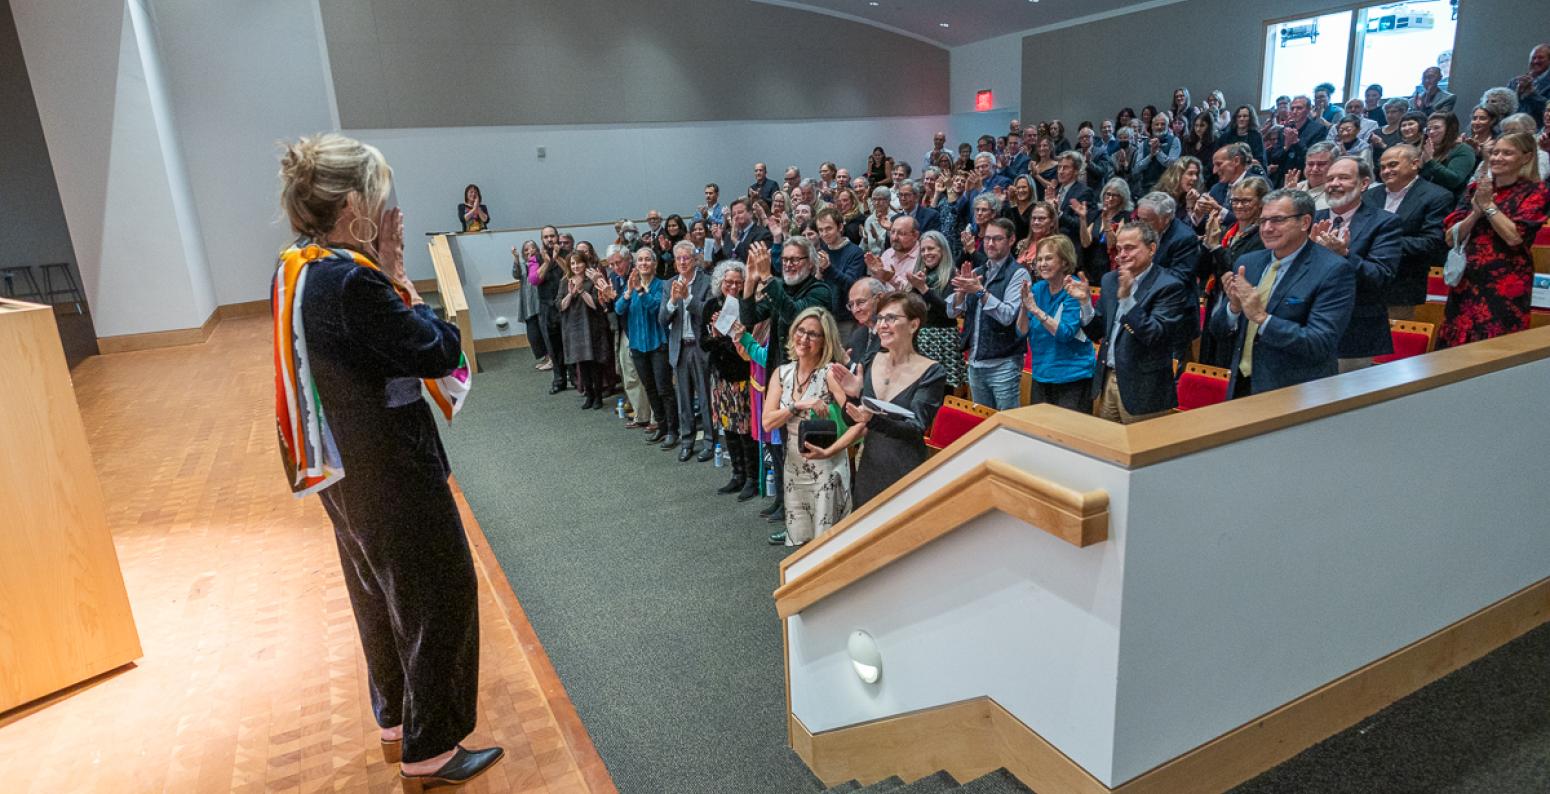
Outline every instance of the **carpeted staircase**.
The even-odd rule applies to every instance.
[[[863,786],[854,779],[825,790],[822,794],[871,794],[875,792],[888,792],[892,794],[937,794],[941,792],[962,792],[966,794],[1031,794],[1031,790],[1022,784],[1005,769],[998,769],[969,782],[960,785],[947,771],[941,771],[907,784],[897,776],[890,777],[868,786]]]

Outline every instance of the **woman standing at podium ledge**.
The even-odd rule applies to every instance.
[[[469,184],[465,189],[464,202],[458,206],[458,210],[463,232],[476,232],[483,231],[489,226],[489,216],[487,208],[482,202],[482,192],[476,184]]]
[[[392,172],[378,149],[336,134],[324,134],[287,145],[281,161],[281,205],[299,239],[281,255],[273,286],[278,430],[287,471],[298,496],[317,491],[334,527],[346,582],[367,663],[372,703],[388,762],[400,762],[405,791],[460,785],[501,759],[501,747],[469,751],[458,745],[475,728],[479,646],[476,579],[472,559],[448,483],[449,467],[421,384],[450,418],[469,383],[456,327],[438,319],[423,303],[403,268],[402,213],[390,204]]]

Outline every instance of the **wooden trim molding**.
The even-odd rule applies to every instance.
[[[475,340],[474,349],[480,354],[496,351],[530,347],[529,340],[526,334],[517,334],[515,335],[495,337]]]
[[[259,300],[220,305],[216,310],[222,320],[254,316],[267,315],[271,313],[271,303],[269,299]]]
[[[103,354],[120,353],[196,344],[201,344],[207,340],[222,318],[221,308],[217,307],[199,327],[103,337],[97,339],[99,352]]]
[[[794,750],[826,786],[854,778],[867,784],[895,774],[909,780],[944,768],[963,781],[1003,766],[1034,790],[1108,794],[1181,794],[1224,791],[1258,775],[1550,620],[1550,578],[1546,578],[1411,644],[1351,672],[1115,787],[1103,784],[987,696],[813,735],[793,713],[788,726]]]
[[[486,296],[515,292],[522,288],[522,282],[514,280],[509,282],[497,284],[489,284],[481,286],[481,293]]]
[[[778,614],[785,619],[914,552],[991,510],[999,510],[1080,548],[1108,540],[1108,494],[1102,491],[1076,492],[1000,461],[986,460],[814,567],[795,581],[785,583],[774,592]]]

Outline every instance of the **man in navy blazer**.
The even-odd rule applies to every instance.
[[[1428,275],[1431,268],[1443,266],[1447,252],[1443,222],[1454,205],[1451,191],[1418,177],[1423,158],[1420,150],[1407,144],[1396,144],[1384,150],[1380,160],[1381,184],[1365,193],[1362,201],[1369,206],[1395,213],[1400,224],[1400,260],[1396,274],[1384,295],[1390,320],[1414,320],[1415,307],[1426,300]]]
[[[768,246],[772,241],[772,234],[765,225],[757,222],[751,211],[748,199],[740,197],[735,199],[729,204],[727,215],[730,222],[723,230],[723,238],[720,242],[720,250],[724,252],[731,258],[746,263],[750,246],[756,243],[762,243]]]
[[[1394,214],[1363,204],[1363,194],[1372,181],[1372,171],[1366,160],[1344,155],[1331,163],[1326,182],[1326,196],[1331,208],[1316,212],[1311,240],[1346,260],[1353,270],[1355,281],[1355,298],[1349,322],[1337,348],[1339,372],[1347,372],[1372,366],[1374,356],[1392,353],[1393,348],[1384,293],[1397,271],[1400,259],[1400,222]]]
[[[1237,272],[1223,277],[1224,299],[1210,318],[1213,333],[1234,339],[1230,362],[1229,398],[1248,396],[1337,374],[1337,347],[1349,320],[1355,296],[1355,275],[1347,261],[1310,240],[1315,210],[1313,198],[1307,192],[1283,189],[1267,194],[1260,219],[1260,236],[1267,249],[1242,256]]]
[[[1172,273],[1154,262],[1158,244],[1155,230],[1144,223],[1130,223],[1116,234],[1114,255],[1118,268],[1103,275],[1098,306],[1093,308],[1088,297],[1088,285],[1075,277],[1067,279],[1066,289],[1082,306],[1084,334],[1100,342],[1094,383],[1099,399],[1099,417],[1127,424],[1165,413],[1177,405],[1172,356],[1181,340],[1187,340],[1198,323],[1196,306],[1192,304],[1188,287]]]
[[[1086,158],[1077,150],[1069,150],[1057,156],[1056,188],[1050,199],[1056,206],[1059,231],[1074,241],[1080,241],[1080,228],[1096,218],[1100,210],[1093,190],[1079,179],[1086,171]]]

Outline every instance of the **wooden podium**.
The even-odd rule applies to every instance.
[[[107,526],[103,500],[51,307],[0,299],[0,479],[0,713],[128,663],[142,654],[111,534]]]

